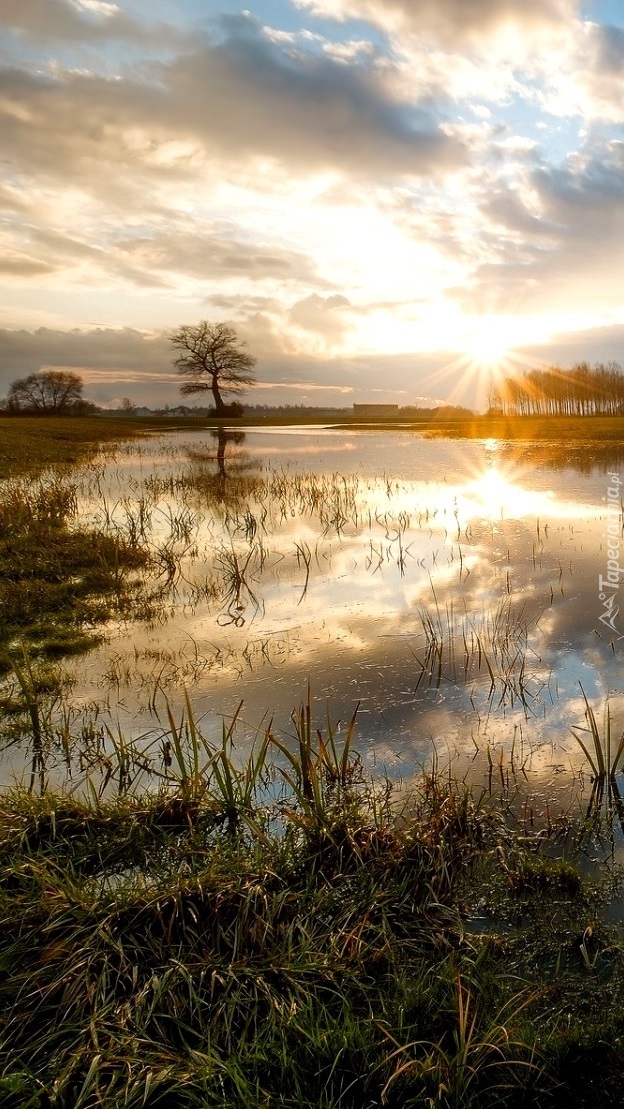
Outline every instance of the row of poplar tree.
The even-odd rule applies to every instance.
[[[553,367],[528,371],[501,381],[491,393],[489,410],[501,412],[505,415],[560,415],[571,416],[624,414],[624,372],[617,362],[599,363],[592,367],[583,361],[568,369]]]

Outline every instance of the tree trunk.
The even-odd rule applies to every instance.
[[[211,387],[217,416],[223,415],[225,406],[220,393],[217,376],[213,374]]]

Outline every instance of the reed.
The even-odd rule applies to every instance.
[[[595,780],[604,782],[606,778],[614,780],[620,767],[624,753],[624,732],[618,739],[612,735],[612,721],[609,700],[605,701],[602,730],[597,722],[596,715],[581,684],[579,683],[585,706],[586,727],[573,727],[571,732],[590,765]]]

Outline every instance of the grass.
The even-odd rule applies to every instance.
[[[604,725],[601,731],[594,712],[581,685],[581,690],[585,706],[585,716],[588,727],[572,729],[574,736],[591,768],[594,780],[600,780],[604,783],[606,778],[614,779],[620,766],[624,749],[624,733],[617,740],[612,733],[612,720],[608,700],[606,703],[604,713]],[[585,733],[585,737],[581,737],[581,732]]]
[[[12,480],[0,487],[0,655],[4,660],[0,665],[6,671],[11,656],[21,656],[25,648],[47,658],[62,656],[83,651],[98,641],[97,627],[114,615],[128,611],[133,591],[127,573],[145,568],[149,560],[147,548],[138,540],[97,528],[75,527],[76,489],[67,478],[51,477],[28,482]]]
[[[88,460],[103,445],[116,443],[145,433],[151,425],[138,420],[94,417],[12,418],[0,416],[0,479],[15,477],[26,474],[35,475],[46,469],[71,466]]]
[[[25,475],[37,476],[47,469],[64,469],[88,461],[99,451],[109,445],[113,447],[122,442],[154,433],[209,426],[212,421],[196,417],[171,418],[163,417],[106,417],[96,416],[74,417],[9,417],[0,415],[0,480]]]
[[[624,1050],[622,949],[599,920],[599,899],[568,861],[541,854],[467,790],[438,775],[427,775],[400,811],[389,787],[367,781],[352,746],[355,719],[341,741],[330,725],[315,728],[308,701],[294,713],[291,738],[265,731],[248,759],[236,755],[234,721],[215,744],[204,737],[188,705],[181,721],[170,715],[158,788],[145,793],[125,778],[118,794],[102,793],[95,770],[82,794],[13,789],[0,797],[0,1106],[67,1107],[167,1106],[180,1107],[444,1107],[617,1105]],[[107,757],[127,761],[130,746],[118,740]],[[470,928],[477,909],[486,926]]]
[[[362,423],[355,421],[341,422],[340,426],[379,431],[396,429],[398,424],[402,430],[412,430],[434,437],[518,440],[538,442],[548,440],[559,443],[574,442],[590,442],[596,444],[610,441],[614,444],[621,442],[624,432],[624,417],[547,417],[529,416],[507,417],[492,415],[476,415],[472,417],[458,417],[436,416],[426,419],[398,418],[392,421]]]

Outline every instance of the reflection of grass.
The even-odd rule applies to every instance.
[[[159,745],[162,785],[150,794],[132,787],[132,771],[141,756],[137,745],[119,735],[101,754],[102,782],[117,782],[121,795],[103,800],[93,763],[90,801],[66,794],[5,792],[0,805],[0,1024],[0,1105],[91,1107],[302,1107],[306,1109],[419,1106],[468,1107],[618,1104],[617,1078],[624,1063],[623,973],[620,949],[597,919],[597,904],[572,866],[536,856],[519,835],[478,805],[464,787],[430,773],[397,820],[390,790],[368,783],[352,750],[353,722],[342,742],[332,727],[315,728],[309,699],[294,715],[293,743],[266,732],[248,759],[235,756],[233,722],[214,745],[203,737],[188,702],[183,720],[170,719]],[[477,909],[486,926],[471,933],[469,919]]]
[[[479,679],[489,684],[488,698],[491,703],[498,696],[498,705],[513,704],[517,700],[526,706],[534,695],[535,675],[527,671],[527,658],[531,653],[529,646],[529,630],[534,623],[525,616],[524,609],[515,607],[508,597],[504,597],[493,610],[473,615],[463,612],[456,612],[452,606],[442,609],[434,595],[435,605],[431,608],[421,607],[419,613],[424,639],[424,650],[419,654],[412,652],[420,670],[416,685],[439,686],[443,680],[466,683]]]

